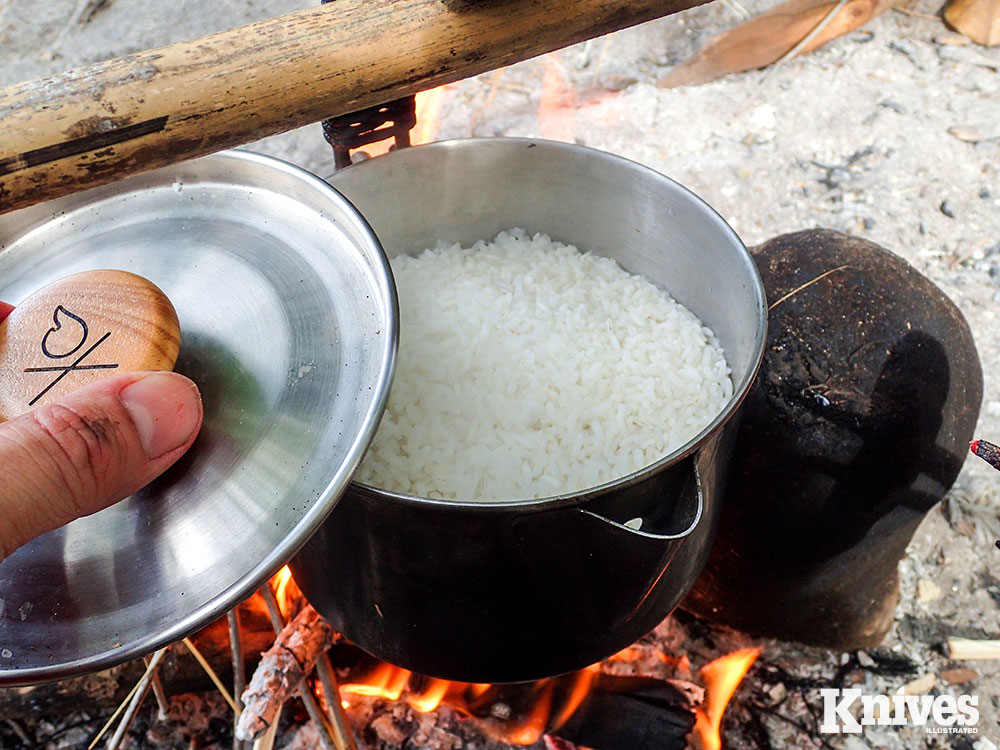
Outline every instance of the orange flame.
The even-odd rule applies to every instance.
[[[414,677],[411,671],[380,661],[364,679],[340,686],[340,702],[345,709],[351,706],[351,695],[394,701],[404,698],[415,711],[426,713],[434,710],[444,703],[473,718],[478,703],[494,686],[484,683],[465,683],[427,677]],[[564,725],[584,701],[601,669],[596,664],[574,674],[570,686],[569,677],[539,681],[534,687],[537,692],[526,714],[511,723],[498,723],[491,719],[483,719],[482,729],[496,739],[518,745],[535,744],[547,730],[552,731]],[[270,580],[280,611],[287,620],[302,601],[302,595],[286,565]]]
[[[705,705],[696,709],[696,720],[693,733],[702,750],[721,750],[722,744],[719,730],[724,711],[739,684],[760,653],[761,648],[750,648],[740,650],[714,660],[702,668],[700,672],[706,687]]]
[[[594,682],[600,671],[599,665],[595,664],[578,672],[570,693],[561,710],[551,722],[551,731],[559,730],[571,717],[589,693]]]
[[[373,697],[377,697],[394,701],[400,698],[412,672],[386,663],[381,663],[364,683],[350,683],[341,686],[341,693],[345,693]]]
[[[402,698],[416,711],[426,713],[446,704],[468,716],[474,716],[475,702],[493,687],[487,684],[453,682],[436,678],[418,678],[419,690],[410,691],[409,683],[414,676],[407,670],[381,662],[368,676],[359,682],[344,684],[340,687],[342,705],[346,708],[350,706],[349,696],[353,695],[377,698],[393,701]],[[530,745],[536,743],[545,731],[552,731],[565,724],[584,700],[599,672],[599,665],[594,665],[575,674],[566,696],[557,703],[555,698],[558,681],[554,679],[544,680],[536,684],[537,693],[526,715],[511,724],[500,723],[492,719],[482,719],[481,729],[494,739],[517,745]]]
[[[531,745],[538,741],[546,729],[547,721],[551,712],[554,684],[550,679],[543,683],[542,695],[533,705],[529,714],[522,722],[502,733],[502,738],[511,744],[522,745]]]
[[[636,658],[639,652],[634,646],[628,646],[607,659],[609,661],[630,661]]]
[[[272,587],[275,592],[275,598],[278,604],[278,608],[285,619],[289,619],[292,609],[292,603],[289,589],[289,585],[292,580],[290,568],[286,565],[279,570],[271,580]]]
[[[473,698],[477,698],[481,696],[491,688],[491,684],[487,683],[473,683],[469,685],[469,692]]]
[[[410,131],[410,145],[417,145],[430,142],[436,138],[440,125],[440,117],[447,87],[442,86],[426,91],[417,93],[415,99],[415,106],[416,124]],[[388,153],[394,142],[392,138],[364,145],[361,149],[370,157],[375,157]]]
[[[416,97],[416,124],[410,133],[411,145],[417,145],[432,142],[437,136],[440,126],[440,121],[446,90],[444,85],[433,89],[418,93]]]
[[[437,708],[448,691],[451,684],[449,681],[436,678],[430,678],[422,692],[408,696],[407,701],[417,712],[426,713],[432,711]]]

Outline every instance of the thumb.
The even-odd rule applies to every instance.
[[[91,514],[135,492],[169,467],[190,447],[202,423],[203,413],[199,392],[193,382],[174,372],[120,374],[85,387],[59,400],[0,424],[0,551],[0,559],[34,537],[84,515]]]

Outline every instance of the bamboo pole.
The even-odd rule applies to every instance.
[[[0,213],[110,181],[125,175],[196,157],[465,78],[700,4],[703,0],[341,0],[185,42],[18,84],[0,90]]]

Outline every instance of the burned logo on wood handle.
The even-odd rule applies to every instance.
[[[89,335],[89,327],[84,319],[68,310],[62,305],[58,305],[53,312],[53,327],[46,332],[41,341],[40,348],[45,357],[56,360],[69,358],[82,348],[87,342]],[[106,332],[69,365],[61,365],[25,368],[24,373],[59,373],[36,396],[29,401],[29,406],[33,406],[52,388],[71,372],[75,371],[118,368],[118,364],[82,364],[86,358],[111,336],[111,332]],[[67,350],[65,344],[66,340],[73,346]],[[78,340],[73,332],[78,332]],[[63,331],[64,324],[68,330]],[[51,343],[49,337],[54,337]],[[64,335],[58,336],[61,331]]]

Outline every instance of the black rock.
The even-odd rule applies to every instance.
[[[960,311],[937,287],[897,256],[872,243],[828,230],[809,230],[775,238],[752,250],[765,287],[769,308],[769,327],[762,369],[744,405],[717,536],[707,566],[682,606],[695,614],[755,634],[848,650],[877,644],[890,626],[898,592],[897,564],[919,522],[952,485],[967,454],[982,398],[982,370],[971,333]]]

